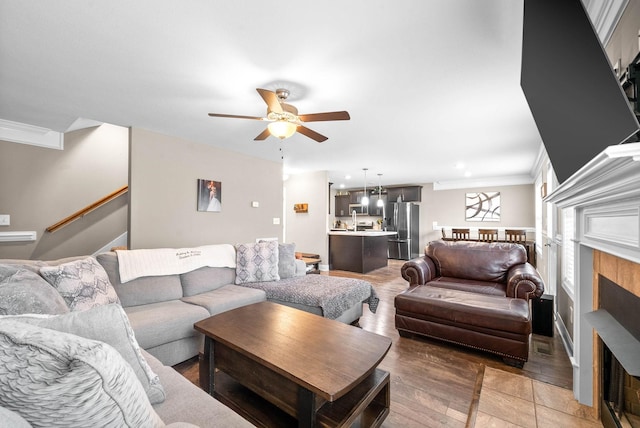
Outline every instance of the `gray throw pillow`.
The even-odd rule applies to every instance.
[[[264,241],[262,242],[236,245],[236,275],[235,284],[240,284],[254,282],[262,282],[275,281],[280,279],[278,272],[278,241]]]
[[[17,413],[34,426],[58,427],[101,426],[136,427],[163,427],[163,422],[154,410],[131,368],[114,348],[104,343],[12,320],[4,320],[0,325],[0,406]]]
[[[42,314],[61,314],[69,312],[69,308],[59,293],[47,282],[39,275],[29,270],[24,269],[18,266],[4,265],[0,265],[0,315],[13,315],[29,313]]]
[[[279,244],[278,249],[279,255],[278,268],[280,279],[290,278],[294,276],[296,271],[295,260],[295,244]]]
[[[112,303],[120,303],[119,299],[114,288],[111,284],[104,268],[92,256],[83,259],[61,264],[57,266],[40,267],[40,275],[55,288],[63,298],[71,311],[80,311],[89,309],[96,306]]]
[[[32,316],[26,315],[0,318],[1,321],[11,320],[75,335],[85,338],[103,342],[115,348],[124,359],[132,368],[152,404],[163,402],[166,398],[164,389],[160,383],[158,375],[154,373],[144,358],[135,337],[125,312],[118,304],[110,304],[83,311],[73,312],[58,316]]]

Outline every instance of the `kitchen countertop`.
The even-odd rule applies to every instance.
[[[390,236],[398,234],[394,231],[387,231],[374,230],[370,231],[329,231],[328,233],[329,235],[344,236]]]

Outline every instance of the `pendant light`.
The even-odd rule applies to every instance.
[[[383,207],[384,205],[384,203],[381,197],[381,175],[383,174],[378,173],[379,180],[378,193],[377,207]]]
[[[366,184],[367,172],[368,168],[363,168],[364,174],[364,195],[361,199],[361,205],[368,205],[369,203],[369,199],[367,195],[367,188]]]

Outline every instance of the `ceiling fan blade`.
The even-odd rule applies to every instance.
[[[257,91],[266,103],[270,111],[277,113],[284,113],[278,97],[275,92],[271,91],[265,89],[257,88]]]
[[[250,116],[240,115],[220,114],[212,113],[208,113],[209,116],[213,117],[234,118],[248,119],[257,120],[264,120],[264,118],[260,117]]]
[[[350,120],[350,114],[346,111],[338,111],[336,112],[332,112],[309,114],[299,115],[300,120],[304,122],[329,121],[342,120]]]
[[[256,137],[255,136],[254,141],[258,141],[267,139],[271,134],[270,133],[267,127],[265,130]]]
[[[312,130],[302,125],[298,125],[297,130],[300,133],[318,142],[322,142],[327,140],[329,138]]]

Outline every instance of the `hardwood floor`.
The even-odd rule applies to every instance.
[[[403,261],[389,260],[388,266],[366,274],[338,271],[322,272],[326,275],[361,278],[373,283],[380,300],[376,315],[371,313],[366,305],[359,324],[363,329],[389,337],[393,342],[390,350],[380,365],[382,369],[389,371],[391,375],[391,410],[382,427],[433,427],[440,426],[457,427],[474,426],[476,419],[482,384],[486,368],[494,369],[532,379],[568,390],[572,389],[572,367],[557,333],[553,338],[532,335],[529,360],[522,370],[505,365],[499,357],[489,354],[432,340],[420,338],[401,338],[394,326],[394,297],[407,288],[407,282],[399,275]],[[198,385],[198,373],[197,360],[193,359],[174,367],[194,383]]]

